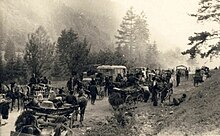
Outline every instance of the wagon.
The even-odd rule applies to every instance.
[[[187,67],[183,65],[180,65],[176,66],[176,71],[180,71],[181,75],[181,77],[187,76],[185,74],[186,70],[187,72]]]
[[[54,104],[52,102],[48,101],[43,101],[39,106],[33,104],[27,105],[25,106],[26,110],[26,111],[30,111],[33,116],[37,119],[37,123],[39,127],[37,127],[40,131],[42,133],[53,133],[57,128],[59,126],[62,132],[61,136],[66,136],[70,134],[73,134],[73,131],[70,129],[73,127],[74,121],[78,120],[77,119],[78,111],[79,106],[77,105],[64,104],[61,108],[55,108]],[[13,136],[17,134],[25,136],[29,136],[26,134],[12,131],[11,134],[11,136]]]
[[[41,106],[37,107],[39,106],[30,106],[28,105],[24,107],[28,110],[34,111],[35,115],[39,115],[39,114],[47,116],[62,116],[62,115],[69,118],[71,115],[69,114],[75,113],[79,112],[78,111],[79,106],[77,105],[72,106],[72,105],[67,104],[60,108],[55,108],[54,104],[52,103],[54,102],[48,101],[43,101],[41,105]]]
[[[34,111],[33,112],[35,117],[36,115],[38,119],[39,118],[43,118],[45,120],[43,121],[48,121],[48,119],[52,119],[53,120],[57,118],[62,117],[66,118],[66,119],[71,127],[72,127],[73,124],[77,117],[78,113],[79,106],[77,105],[64,104],[63,106],[59,108],[55,108],[54,104],[50,101],[43,101],[40,106],[32,105],[27,105],[25,106],[26,110]]]
[[[113,91],[111,95],[115,95],[119,96],[115,98],[118,99],[120,99],[118,100],[113,100],[113,102],[110,102],[110,104],[114,107],[112,108],[117,108],[120,104],[133,105],[137,103],[138,102],[142,102],[144,98],[144,93],[143,89],[135,87],[127,87],[129,88],[122,89],[118,88],[114,88]],[[119,100],[121,100],[121,102],[117,104],[117,102],[115,104],[114,101],[120,101]]]

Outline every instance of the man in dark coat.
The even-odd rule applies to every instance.
[[[108,87],[108,96],[110,96],[111,95],[113,91],[114,85],[112,81],[110,81]]]
[[[48,84],[49,82],[47,78],[45,77],[44,77],[41,82],[44,84]]]
[[[96,85],[96,82],[94,78],[92,78],[92,80],[90,82],[91,85]]]
[[[6,101],[4,101],[0,103],[0,112],[2,116],[1,118],[0,116],[0,118],[4,119],[8,119],[9,111],[10,105],[9,107],[10,102]],[[1,124],[0,123],[0,125],[1,125]]]
[[[157,82],[159,82],[156,80],[159,80],[155,78],[157,77],[153,77],[152,80],[153,80],[151,85],[150,90],[152,94],[151,101],[152,99],[153,105],[153,106],[157,106],[158,104],[158,97],[157,99],[158,91],[157,93],[158,86]]]
[[[109,87],[110,81],[108,76],[106,76],[105,79],[105,88],[104,89],[106,97],[107,96],[107,92]]]
[[[185,77],[188,81],[189,77],[189,73],[188,69],[186,69],[185,73]]]
[[[29,94],[32,95],[34,95],[35,91],[35,87],[34,87],[37,83],[37,79],[35,75],[36,74],[32,74],[32,77],[30,78],[28,86],[31,88],[29,89],[31,89]]]
[[[181,73],[178,69],[176,75],[176,84],[177,82],[176,86],[179,86],[180,82]]]
[[[72,91],[73,89],[73,82],[72,78],[70,78],[67,83],[67,85],[68,91]]]
[[[98,92],[96,85],[93,83],[89,86],[89,89],[91,97],[91,104],[94,105],[95,103],[95,102]]]
[[[35,74],[33,74],[29,81],[30,88],[32,86],[30,85],[37,84],[37,80],[35,76]]]
[[[115,80],[117,82],[122,82],[123,78],[121,75],[122,74],[118,74]]]

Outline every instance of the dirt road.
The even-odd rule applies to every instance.
[[[140,103],[137,105],[137,109],[135,111],[135,116],[136,124],[134,124],[134,128],[138,128],[135,130],[140,132],[137,133],[145,135],[158,135],[162,128],[166,127],[169,124],[164,124],[166,119],[170,116],[172,116],[172,113],[175,112],[175,108],[179,108],[178,107],[174,107],[161,105],[154,107],[152,103],[148,102],[149,103]],[[112,110],[110,106],[109,105],[107,98],[105,98],[105,99],[101,101],[97,101],[96,105],[88,105],[88,107],[86,112],[85,127],[84,127],[80,129],[84,131],[79,132],[78,130],[75,131],[78,131],[76,135],[82,135],[85,133],[86,129],[91,129],[94,127],[100,127],[98,122],[103,122],[104,119],[105,121],[105,116],[109,116],[112,114]],[[176,87],[174,87],[174,92],[173,97],[179,97],[184,93],[188,94],[186,93],[189,91],[193,88],[194,88],[192,80],[188,80],[182,79],[180,86]],[[168,103],[168,100],[165,102]]]
[[[138,128],[141,128],[137,131],[141,131],[138,133],[142,134],[153,135],[157,135],[165,124],[163,124],[165,119],[168,117],[166,116],[172,116],[170,112],[175,111],[175,107],[168,107],[160,105],[156,107],[154,107],[150,102],[148,103],[141,103],[136,106],[138,107],[136,110],[137,115],[136,116],[137,124],[133,124]],[[91,105],[89,100],[87,107],[85,115],[84,126],[79,128],[73,128],[74,134],[74,135],[78,136],[79,135],[84,135],[86,130],[91,129],[94,127],[99,126],[100,122],[106,121],[105,120],[106,116],[111,116],[112,114],[112,109],[108,102],[108,100],[106,97],[102,100],[97,100],[95,104],[96,105]],[[20,112],[14,111],[10,114],[8,121],[8,124],[4,126],[0,127],[0,136],[6,136],[10,135],[10,131],[15,129],[14,128],[14,123],[16,119]],[[177,97],[188,91],[192,88],[193,88],[192,81],[182,81],[179,87],[174,87],[174,97]]]

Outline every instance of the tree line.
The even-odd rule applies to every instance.
[[[115,36],[116,40],[117,47],[114,49],[108,49],[91,52],[90,50],[92,46],[86,38],[79,38],[78,33],[71,28],[62,30],[56,42],[52,41],[44,27],[40,26],[37,30],[29,34],[28,34],[26,43],[25,48],[22,54],[16,53],[16,49],[13,40],[9,39],[5,47],[5,53],[0,52],[0,82],[7,81],[12,81],[16,80],[21,81],[26,81],[29,76],[34,73],[38,77],[44,76],[48,76],[57,78],[61,78],[66,77],[75,72],[81,73],[82,72],[88,70],[89,66],[95,64],[121,65],[125,65],[129,67],[140,65],[141,66],[147,66],[151,68],[159,67],[159,62],[157,59],[159,52],[157,49],[156,43],[151,44],[149,41],[149,32],[147,23],[146,18],[143,12],[139,14],[134,13],[133,8],[130,8],[127,12],[123,19],[117,36]]]
[[[5,47],[5,53],[0,52],[0,82],[17,80],[19,81],[26,81],[29,76],[34,73],[37,77],[46,76],[50,76],[58,78],[62,78],[70,75],[74,72],[80,73],[87,70],[89,65],[96,64],[108,64],[125,65],[126,60],[118,51],[113,51],[109,49],[91,53],[90,50],[91,46],[85,37],[83,40],[79,39],[78,35],[73,29],[63,30],[58,38],[56,43],[52,42],[45,29],[41,25],[35,32],[28,34],[28,39],[23,54],[17,54],[15,50],[15,46],[12,40],[9,39]]]

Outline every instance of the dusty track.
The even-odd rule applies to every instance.
[[[172,112],[176,112],[174,111],[180,107],[176,107],[164,106],[160,105],[156,107],[153,106],[151,102],[147,102],[149,103],[139,103],[137,106],[135,118],[137,123],[133,124],[135,129],[136,127],[139,134],[152,135],[157,135],[157,134],[161,135],[160,132],[162,129],[168,126],[168,124],[166,124],[166,119],[171,118],[169,117],[173,115],[169,113]],[[89,100],[85,115],[84,126],[79,128],[73,128],[74,134],[75,135],[77,136],[84,135],[87,129],[88,130],[92,129],[95,127],[100,127],[100,126],[104,121],[105,123],[105,118],[108,116],[112,116],[112,109],[108,102],[108,101],[107,97],[102,100],[97,100],[95,104],[96,105],[91,105]],[[19,113],[15,111],[10,114],[10,115],[8,124],[2,127],[0,127],[0,136],[4,136],[9,135],[10,131],[14,129],[14,124],[16,117]],[[190,89],[194,88],[191,80],[186,82],[184,78],[179,87],[174,87],[174,97],[178,97],[182,95],[183,93],[187,93]]]
[[[175,112],[175,110],[180,107],[176,107],[166,106],[161,105],[154,107],[150,101],[147,103],[140,103],[136,106],[138,107],[135,111],[136,116],[135,114],[136,123],[132,125],[134,125],[134,127],[139,134],[150,135],[155,135],[159,134],[161,130],[165,127],[167,127],[167,124],[165,124],[166,119],[172,116],[171,112]],[[111,116],[112,112],[112,110],[108,102],[107,98],[104,99],[104,100],[96,102],[96,105],[91,105],[89,104],[87,109],[86,112],[86,117],[84,123],[84,127],[74,129],[75,133],[75,135],[84,135],[86,130],[95,128],[96,127],[100,127],[100,126],[104,121],[105,123],[105,117],[107,116]],[[183,78],[182,81],[179,87],[174,87],[174,92],[173,97],[179,97],[184,93],[189,92],[193,87],[194,89],[192,80],[187,81]],[[168,103],[168,100],[165,102]]]

